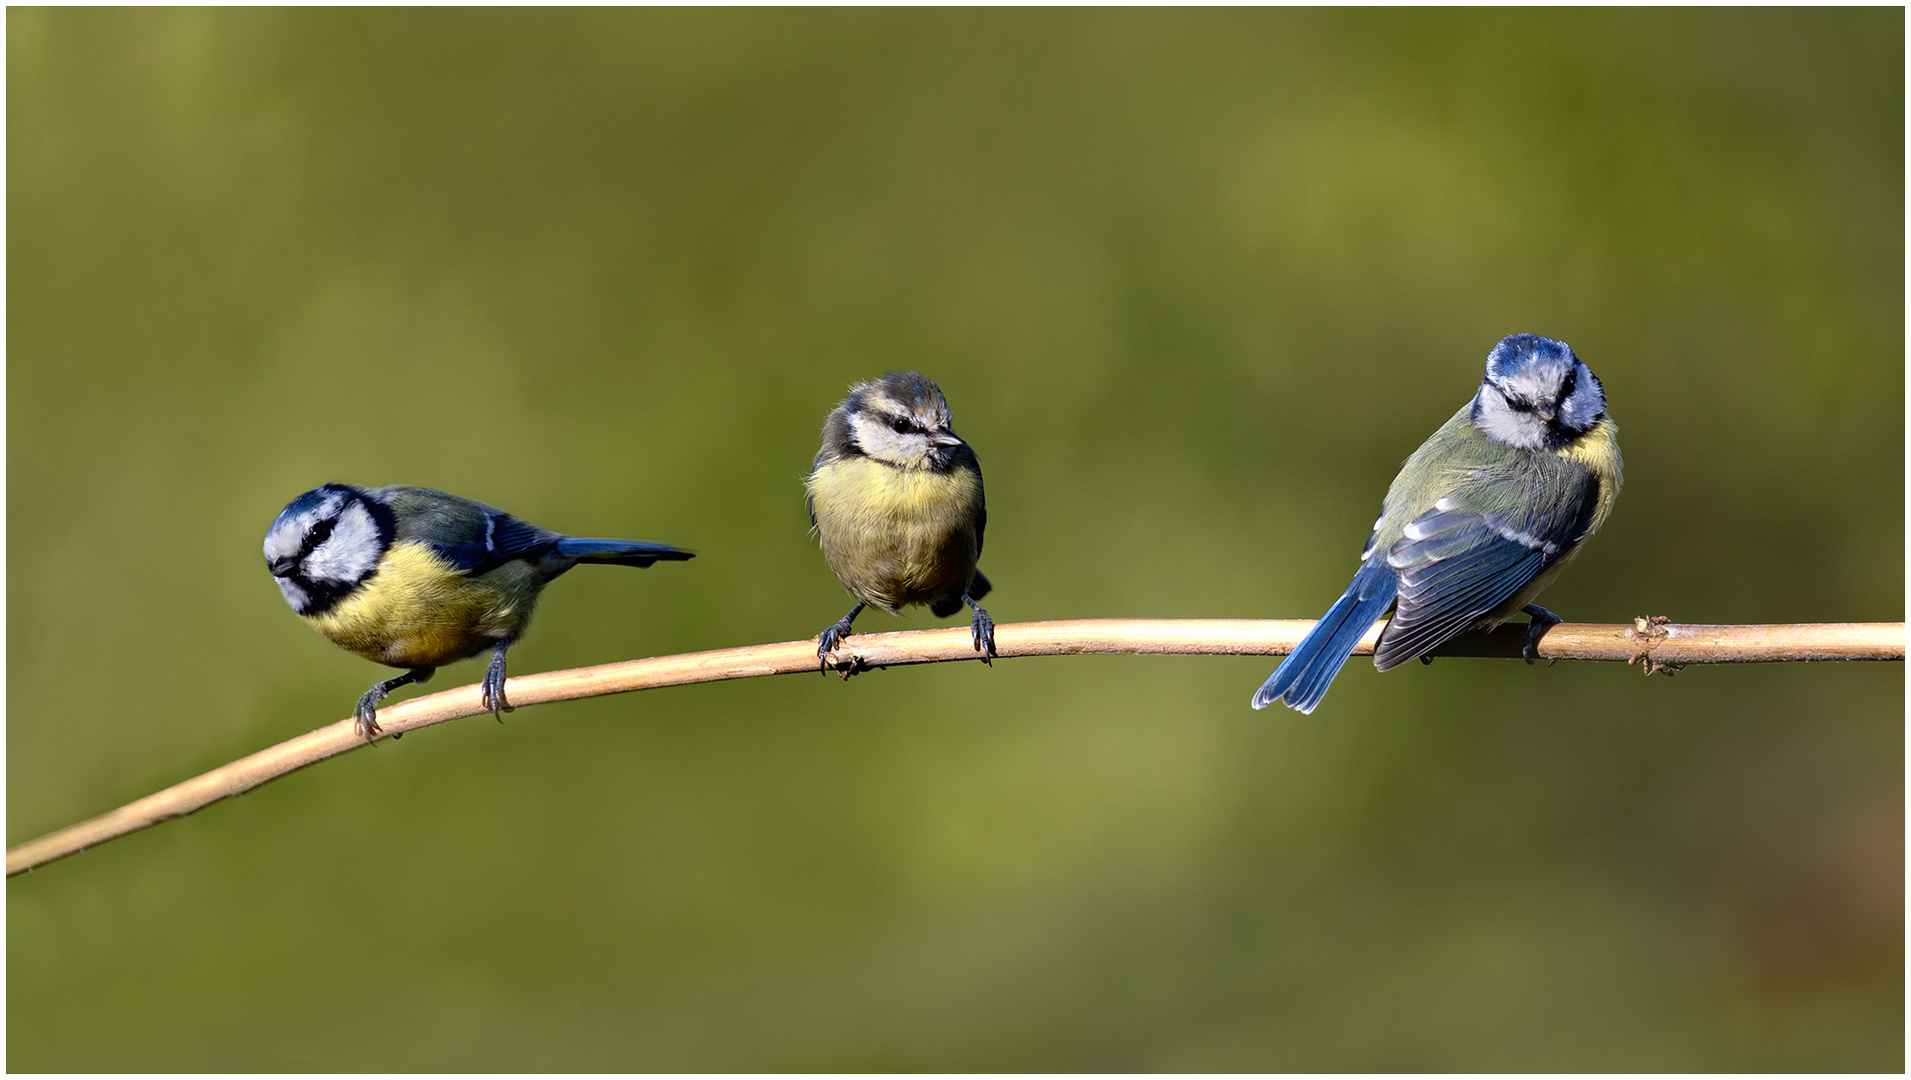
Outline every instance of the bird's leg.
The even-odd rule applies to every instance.
[[[849,636],[853,620],[866,606],[865,602],[859,601],[848,613],[821,633],[818,640],[819,670],[826,673],[828,669],[827,655],[834,650],[844,637]]]
[[[414,669],[404,674],[375,684],[360,698],[355,710],[355,721],[358,734],[370,742],[383,730],[376,720],[376,706],[395,689],[410,684],[424,684],[434,673],[436,669],[427,667]],[[395,733],[392,738],[396,739],[401,736]]]
[[[507,703],[504,692],[506,673],[505,652],[514,641],[507,639],[496,645],[482,684],[482,699],[484,707],[493,713],[498,722],[502,723],[501,711],[513,711],[513,707]]]
[[[1550,611],[1535,604],[1528,604],[1522,609],[1530,618],[1526,639],[1522,649],[1522,654],[1528,664],[1533,664],[1538,659],[1537,646],[1540,640],[1549,628],[1564,621],[1561,617]]]
[[[983,653],[985,665],[990,665],[991,658],[997,655],[993,634],[994,624],[987,611],[975,602],[965,591],[961,599],[973,610],[972,627],[973,648]]]

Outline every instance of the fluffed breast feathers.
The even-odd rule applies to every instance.
[[[901,469],[860,457],[845,457],[821,463],[806,481],[820,530],[825,515],[843,524],[853,522],[862,527],[882,527],[891,521],[903,526],[922,521],[963,523],[974,519],[980,507],[982,495],[981,475],[972,469],[959,466],[944,472],[922,469]]]
[[[512,564],[476,578],[459,572],[424,543],[403,542],[393,546],[370,579],[324,615],[305,617],[315,629],[339,646],[373,661],[400,667],[432,667],[473,655],[520,631],[528,619],[536,597],[532,582],[514,580],[534,573],[527,564]]]
[[[962,593],[973,576],[980,551],[983,492],[980,473],[964,466],[945,471],[897,469],[865,458],[849,457],[821,463],[806,481],[813,516],[828,564],[856,597],[893,611],[905,604],[926,603]]]

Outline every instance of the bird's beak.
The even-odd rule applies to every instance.
[[[271,573],[275,578],[284,578],[289,576],[297,569],[298,563],[296,556],[285,556],[271,561],[268,565]]]
[[[935,446],[951,447],[962,445],[962,440],[951,431],[947,429],[942,429],[931,434],[930,439]]]
[[[1535,409],[1535,413],[1545,422],[1550,424],[1555,419],[1556,415],[1555,409],[1545,406],[1540,406]]]

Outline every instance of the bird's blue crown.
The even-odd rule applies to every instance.
[[[1493,348],[1486,360],[1486,373],[1488,377],[1509,378],[1519,370],[1535,364],[1570,368],[1579,360],[1566,343],[1535,334],[1521,333],[1505,337]]]

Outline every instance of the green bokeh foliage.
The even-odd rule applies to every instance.
[[[1598,370],[1622,428],[1628,484],[1613,520],[1545,601],[1575,620],[1819,621],[1903,618],[1903,13],[1899,11],[193,11],[8,11],[8,840],[16,843],[341,716],[380,669],[328,646],[287,612],[259,563],[258,539],[284,501],[321,481],[433,484],[568,532],[670,540],[703,554],[645,572],[584,567],[551,589],[514,672],[813,635],[848,605],[806,535],[800,486],[823,417],[851,380],[914,366],[939,379],[989,478],[991,607],[1000,621],[1097,616],[1312,617],[1339,592],[1394,468],[1470,393],[1490,344],[1515,330],[1565,338]],[[1380,675],[1356,660],[1314,717],[1246,708],[1267,660],[1090,657],[745,681],[541,708],[419,733],[8,882],[8,1067],[27,1070],[484,1069],[1902,1069],[1903,675],[1901,665],[1757,665],[1642,680],[1635,667],[1452,661]]]

